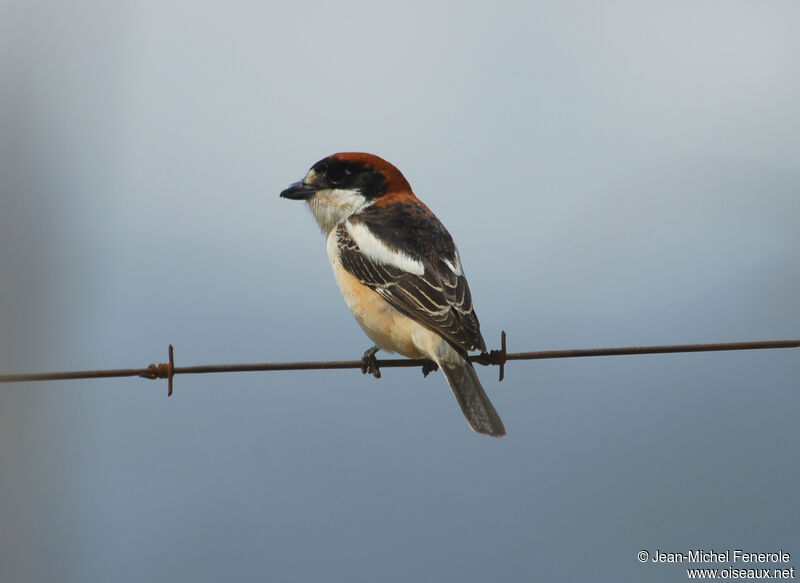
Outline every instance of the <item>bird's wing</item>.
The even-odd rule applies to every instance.
[[[486,350],[478,320],[474,311],[470,292],[456,248],[449,234],[430,210],[417,200],[415,204],[402,204],[392,209],[370,207],[351,217],[337,228],[336,234],[342,266],[357,279],[381,295],[399,311],[434,330],[461,351]]]

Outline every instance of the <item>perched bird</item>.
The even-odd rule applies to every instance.
[[[364,353],[369,372],[379,376],[374,354],[379,348],[411,358],[426,358],[436,363],[443,372],[466,418],[474,431],[499,437],[505,435],[504,426],[483,388],[467,354],[471,350],[486,350],[458,252],[449,233],[427,206],[417,198],[401,172],[390,163],[374,155],[363,153],[337,153],[315,163],[302,180],[281,191],[280,197],[307,201],[326,239],[327,249],[335,277],[346,302],[359,324],[376,346]]]

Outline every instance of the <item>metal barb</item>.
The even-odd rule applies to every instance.
[[[501,335],[501,348],[498,354],[498,359],[501,359],[499,363],[499,378],[498,382],[502,382],[504,378],[504,370],[505,364],[507,360],[506,339],[506,332],[502,330]]]
[[[168,391],[167,395],[168,397],[172,396],[173,392],[173,386],[174,364],[174,355],[173,346],[171,343],[168,348],[169,361],[168,378]]]
[[[172,396],[173,392],[174,360],[173,346],[170,344],[168,348],[169,363],[151,364],[137,375],[140,377],[152,380],[159,379],[168,379],[168,392],[167,397]]]
[[[501,346],[500,350],[494,349],[488,352],[484,352],[479,355],[469,358],[470,362],[475,362],[484,366],[494,365],[499,366],[499,378],[498,382],[502,382],[504,378],[504,368],[507,361],[506,338],[506,331],[501,331]]]

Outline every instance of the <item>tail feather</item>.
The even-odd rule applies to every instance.
[[[473,367],[467,360],[450,348],[449,353],[437,363],[444,374],[471,428],[476,432],[498,437],[505,436],[506,432],[503,423],[485,392]]]

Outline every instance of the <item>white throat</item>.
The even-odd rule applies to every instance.
[[[318,190],[315,195],[307,201],[322,232],[326,235],[334,228],[353,214],[370,204],[364,196],[354,190],[336,189]]]

